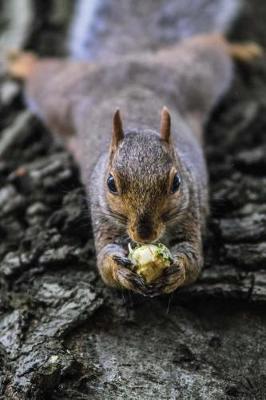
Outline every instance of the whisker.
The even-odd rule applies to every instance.
[[[118,212],[113,210],[112,210],[109,206],[107,210],[111,215],[115,215],[116,217],[121,219],[122,220],[126,223],[127,221],[127,217],[124,215]]]
[[[94,215],[103,216],[108,218],[112,218],[117,220],[118,221],[122,223],[120,224],[126,225],[127,221],[126,217],[122,216],[118,213],[119,214],[112,212],[109,213],[105,211],[100,210],[102,211],[96,212],[95,211]]]
[[[176,204],[175,206],[166,211],[163,215],[162,213],[162,218],[165,220],[166,219],[173,214],[176,214],[178,211],[178,207]]]
[[[176,219],[178,219],[186,213],[186,209],[182,210],[183,209],[176,208],[175,211],[174,212],[170,212],[163,217],[164,222],[166,222],[166,223],[171,221],[171,222],[175,220]],[[169,210],[172,211],[175,209],[173,209]]]

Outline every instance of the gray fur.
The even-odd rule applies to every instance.
[[[90,59],[106,59],[110,57],[118,56],[141,51],[154,50],[192,36],[203,33],[211,33],[215,32],[222,33],[226,32],[240,5],[240,0],[122,0],[79,0],[75,18],[70,33],[71,53],[75,58]]]

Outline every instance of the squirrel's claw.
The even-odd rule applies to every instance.
[[[112,287],[123,288],[139,293],[144,294],[145,288],[144,279],[131,270],[133,266],[131,261],[126,257],[123,249],[119,246],[115,244],[110,244],[102,249],[102,253],[99,254],[98,263],[98,268],[102,278],[107,285]]]
[[[144,294],[145,289],[145,285],[144,281],[140,276],[133,272],[130,268],[133,264],[128,258],[120,255],[113,255],[112,258],[113,262],[112,266],[113,270],[113,274],[112,275],[115,282],[120,287],[128,289],[138,293]]]
[[[160,293],[155,289],[149,285],[145,284],[145,282],[143,278],[137,274],[131,271],[130,268],[133,264],[128,258],[124,257],[117,256],[113,256],[113,259],[122,267],[117,270],[117,278],[120,284],[124,287],[135,292],[144,295],[142,296],[152,297],[156,296]]]
[[[144,295],[145,293],[145,284],[142,278],[128,269],[124,267],[122,267],[117,269],[116,274],[116,279],[120,285],[120,286],[133,291]]]
[[[126,257],[117,256],[113,256],[113,259],[120,265],[126,267],[131,267],[133,265],[131,261]]]
[[[174,264],[169,267],[170,268],[165,269],[163,273],[154,283],[150,285],[150,291],[153,296],[159,295],[162,294],[167,294],[172,292],[184,284],[185,280],[185,268],[183,264],[181,263],[177,263],[179,264]]]

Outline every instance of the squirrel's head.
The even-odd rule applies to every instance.
[[[129,237],[134,241],[140,243],[149,243],[157,241],[164,233],[168,224],[175,219],[185,203],[186,191],[182,186],[182,173],[178,159],[171,141],[171,119],[168,109],[164,107],[161,114],[161,124],[160,135],[148,130],[141,132],[128,131],[125,135],[119,110],[113,116],[113,132],[108,169],[105,179],[107,198],[107,205],[110,212],[120,220],[126,224]]]

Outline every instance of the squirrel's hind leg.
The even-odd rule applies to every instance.
[[[232,43],[228,42],[227,45],[228,53],[231,57],[237,61],[244,62],[251,62],[255,59],[264,55],[264,50],[261,46],[254,42],[238,43]]]
[[[29,78],[32,73],[38,62],[38,58],[35,54],[30,52],[16,51],[10,51],[7,55],[7,73],[12,77],[16,79],[24,80],[28,78]]]
[[[22,80],[25,84],[25,96],[27,104],[33,113],[40,117],[46,125],[53,133],[58,134],[64,139],[74,133],[72,117],[72,112],[73,98],[77,96],[73,88],[79,79],[79,70],[76,71],[79,67],[67,60],[54,59],[50,58],[41,59],[35,54],[28,52],[11,52],[8,57],[7,64],[7,71],[11,77]]]

